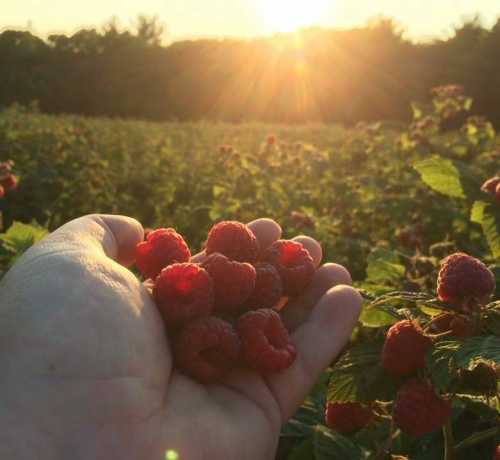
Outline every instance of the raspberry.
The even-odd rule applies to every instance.
[[[214,289],[213,282],[207,271],[196,264],[190,263],[184,263],[182,264],[173,264],[164,269],[156,279],[153,290],[153,295],[159,310],[168,326],[176,326],[184,324],[198,317],[211,315],[214,305]]]
[[[214,225],[209,232],[206,244],[206,251],[207,255],[217,252],[222,254],[234,261],[252,263],[257,260],[260,250],[258,242],[255,236],[248,226],[235,221],[225,221]]]
[[[419,325],[408,320],[403,320],[393,325],[388,331],[383,348],[382,355],[382,364],[385,370],[391,375],[395,377],[406,377],[425,367],[425,360],[427,352],[432,348],[432,341],[423,332]]]
[[[450,332],[452,336],[462,339],[472,336],[474,332],[473,324],[469,318],[463,315],[459,315],[451,312],[446,312],[435,317],[430,324],[430,330],[435,333],[442,334],[440,333]]]
[[[232,325],[219,318],[211,316],[204,318],[200,318],[188,324],[181,332],[174,345],[174,354],[176,363],[182,372],[204,384],[221,382],[236,365],[240,355],[240,341]]]
[[[283,371],[289,367],[294,361],[296,357],[296,351],[295,347],[289,340],[289,335],[278,313],[270,309],[259,309],[245,314],[239,318],[236,325],[236,329],[241,339],[244,358],[248,366],[261,373],[266,374]]]
[[[441,268],[438,276],[437,289],[439,299],[462,311],[469,312],[475,310],[479,306],[487,304],[495,289],[495,279],[493,274],[484,263],[473,257],[463,253],[456,253],[444,259],[441,263]]]
[[[1,185],[7,190],[15,190],[17,187],[17,178],[13,174],[9,174],[8,176],[1,181]]]
[[[495,193],[495,197],[498,202],[500,202],[500,183],[499,183],[496,188]]]
[[[241,312],[244,303],[249,297],[254,289],[256,280],[256,270],[252,265],[229,260],[226,256],[218,253],[214,253],[205,260],[202,265],[210,275],[214,281],[215,295],[215,306],[218,313],[223,314],[232,314]]]
[[[156,278],[163,268],[173,263],[179,263],[188,262],[191,256],[189,249],[182,237],[175,230],[170,228],[166,229],[162,228],[149,233],[146,241],[139,243],[136,247],[136,265],[145,279],[151,278],[152,279]]]
[[[500,446],[499,444],[496,448],[494,455],[493,460],[500,460]]]
[[[275,306],[283,296],[283,289],[281,279],[277,271],[273,265],[266,263],[257,263],[254,267],[256,271],[256,280],[255,287],[250,297],[246,302],[246,306],[251,309],[264,308],[271,308]]]
[[[0,185],[0,199],[4,197],[5,195],[5,191],[4,187]]]
[[[356,402],[348,402],[344,403],[328,403],[327,406],[325,416],[326,424],[333,430],[343,434],[350,434],[360,430],[367,426],[373,418],[373,412],[370,408]]]
[[[414,437],[419,437],[437,430],[445,424],[450,416],[451,412],[451,405],[449,401],[437,395],[431,385],[415,380],[411,380],[403,385],[398,391],[394,406],[394,423],[405,433]]]
[[[263,255],[263,260],[275,266],[281,278],[283,285],[284,294],[290,296],[298,295],[304,291],[311,281],[315,271],[313,260],[308,252],[301,243],[288,240],[279,240],[266,249]]]
[[[492,178],[491,178],[484,182],[484,183],[481,188],[482,191],[489,194],[495,194],[496,189],[498,184],[500,184],[500,177],[496,176]]]

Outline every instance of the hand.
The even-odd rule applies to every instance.
[[[126,267],[132,264],[135,245],[143,239],[143,229],[137,221],[126,217],[94,215],[80,218],[65,225],[28,251],[6,275],[0,285],[0,458],[21,459],[163,460],[167,451],[177,452],[179,460],[223,459],[253,460],[274,458],[281,426],[296,410],[322,372],[338,354],[350,336],[360,310],[361,296],[348,285],[351,278],[344,268],[330,263],[319,268],[307,293],[284,310],[284,320],[295,329],[291,337],[297,348],[298,356],[292,367],[283,373],[264,378],[250,372],[237,371],[224,385],[202,386],[179,373],[173,366],[169,343],[161,318],[147,289]],[[277,223],[263,218],[250,224],[262,246],[267,246],[280,237],[281,231]],[[310,238],[301,237],[319,266],[321,257],[320,246]]]

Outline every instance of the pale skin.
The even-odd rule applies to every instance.
[[[320,267],[307,293],[283,311],[284,320],[293,331],[291,338],[298,351],[296,362],[285,372],[264,378],[250,372],[237,371],[222,385],[203,386],[185,377],[173,367],[169,341],[159,314],[147,289],[128,268],[133,262],[134,247],[143,237],[143,229],[137,221],[126,217],[94,215],[72,221],[29,250],[6,275],[0,286],[0,458],[16,459],[129,460],[163,460],[167,451],[176,451],[180,460],[272,460],[275,454],[281,426],[293,415],[323,371],[338,354],[348,340],[360,312],[361,296],[348,285],[352,282],[347,271],[339,265],[327,264]],[[250,224],[262,246],[267,246],[280,237],[282,229],[272,220],[261,219]],[[308,237],[300,237],[319,267],[321,260],[321,249],[318,243]]]

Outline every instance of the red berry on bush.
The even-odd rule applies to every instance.
[[[405,433],[414,437],[420,437],[441,428],[449,419],[451,412],[451,405],[449,401],[436,394],[433,388],[430,384],[416,380],[411,380],[403,385],[398,391],[394,406],[394,411],[393,415],[395,424]]]
[[[269,309],[258,309],[260,310],[250,311],[239,318],[236,324],[236,329],[241,340],[244,359],[249,367],[263,374],[268,374],[282,371],[291,366],[296,357],[296,350],[294,345],[290,342],[288,332],[279,315],[276,311]]]
[[[186,323],[196,318],[210,315],[214,307],[214,286],[211,278],[207,271],[196,264],[190,263],[184,263],[182,264],[173,264],[164,269],[156,279],[153,290],[153,295],[158,308],[164,319],[167,326],[178,326]]]
[[[1,181],[1,185],[7,190],[15,190],[17,187],[17,178],[13,174],[9,174],[8,176]]]
[[[437,287],[438,295],[440,300],[449,304],[455,308],[467,312],[472,311],[483,305],[488,303],[495,289],[495,279],[493,274],[484,263],[473,257],[463,253],[456,253],[445,258],[441,263],[441,268],[438,277]]]
[[[493,460],[500,460],[500,446],[499,444],[496,448],[494,455]]]
[[[236,221],[226,221],[215,224],[209,232],[206,244],[206,254],[209,255],[216,252],[224,255],[230,259],[235,261],[252,263],[257,260],[259,253],[259,245],[255,236],[248,226]]]
[[[288,240],[278,240],[263,252],[262,260],[269,263],[276,268],[281,278],[283,285],[284,294],[288,296],[293,296],[301,294],[307,288],[311,281],[315,272],[315,268],[313,260],[309,253],[301,243]]]
[[[176,364],[182,372],[204,384],[222,382],[237,364],[240,354],[240,341],[232,325],[224,320],[211,316],[198,319],[188,324],[182,331],[176,340],[174,346],[174,353]]]
[[[257,263],[254,267],[256,271],[256,280],[255,287],[250,297],[247,301],[246,306],[251,309],[266,308],[271,308],[277,305],[283,294],[282,282],[278,272],[273,265],[266,263]]]
[[[179,263],[188,262],[191,256],[189,249],[183,238],[173,229],[170,228],[166,229],[159,229],[149,233],[146,241],[139,243],[136,248],[136,264],[139,270],[145,279],[155,279],[163,268],[173,263]]]
[[[495,193],[495,197],[498,202],[500,202],[500,183],[499,183],[496,188]]]
[[[5,191],[4,187],[0,185],[0,199],[4,197],[5,195]]]
[[[215,309],[220,314],[234,315],[241,312],[245,303],[253,292],[256,280],[256,270],[251,264],[232,261],[222,254],[214,253],[205,260],[202,265],[210,275],[214,282],[215,296]]]
[[[430,331],[439,334],[447,332],[452,336],[462,339],[464,339],[473,335],[474,329],[472,322],[469,317],[451,312],[447,312],[442,314],[441,314],[433,319],[430,324]]]
[[[327,406],[325,416],[326,424],[333,430],[343,434],[352,434],[366,427],[373,420],[373,412],[371,408],[356,402],[346,402],[344,403],[328,403]]]
[[[430,338],[425,336],[419,325],[409,320],[403,320],[393,325],[388,331],[383,348],[382,355],[382,364],[384,369],[391,375],[395,377],[405,377],[414,374],[419,370],[425,367],[426,354],[432,348],[432,342]]]

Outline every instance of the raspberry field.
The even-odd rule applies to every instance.
[[[271,217],[281,224],[286,238],[304,233],[323,243],[324,259],[347,266],[365,299],[364,309],[350,344],[336,363],[329,368],[295,417],[283,429],[277,459],[408,459],[415,460],[491,459],[500,440],[498,376],[500,353],[500,199],[480,189],[486,180],[500,173],[500,138],[486,118],[468,115],[472,102],[452,86],[436,89],[432,103],[412,106],[413,120],[407,124],[383,122],[349,127],[318,125],[287,125],[200,123],[154,123],[46,115],[19,106],[0,112],[0,161],[12,160],[19,184],[0,201],[3,223],[0,263],[4,272],[28,246],[68,220],[89,213],[118,213],[134,217],[150,228],[173,227],[185,237],[191,248],[201,248],[211,225],[222,220],[251,221],[259,217]],[[418,323],[426,333],[435,335],[432,348],[426,351],[425,365],[414,374],[450,403],[450,412],[436,430],[411,436],[394,423],[394,400],[406,378],[390,376],[380,361],[387,328],[406,319]],[[436,284],[442,258],[460,251],[482,260],[496,277],[496,293],[473,311],[462,311],[437,299]],[[327,427],[324,414],[327,401],[335,405],[356,402],[371,409],[370,421],[347,433]],[[468,326],[458,332],[451,324],[455,319]]]

